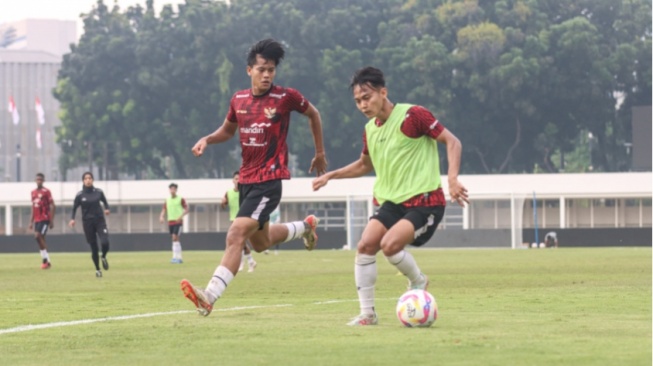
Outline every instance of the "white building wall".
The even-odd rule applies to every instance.
[[[33,181],[36,172],[42,172],[51,178],[56,178],[60,150],[55,141],[55,127],[61,124],[57,116],[59,106],[58,101],[52,96],[52,91],[56,85],[57,75],[61,63],[58,58],[45,52],[0,50],[0,110],[0,181],[17,181],[20,172],[20,181]],[[14,126],[12,115],[7,108],[10,96],[14,101],[21,120]],[[35,98],[39,98],[45,113],[45,124],[41,125],[37,117],[35,105]],[[42,145],[41,149],[37,148],[36,131],[40,129]],[[20,169],[16,165],[20,160]]]

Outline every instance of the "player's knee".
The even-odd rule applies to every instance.
[[[268,246],[262,245],[257,245],[253,243],[252,242],[252,247],[255,252],[260,253],[264,251],[268,248]]]
[[[363,239],[361,239],[358,243],[357,248],[357,252],[361,254],[375,255],[379,250],[380,248],[378,243],[376,243]]]
[[[257,237],[255,238],[250,238],[250,243],[252,247],[252,249],[258,253],[260,253],[264,251],[270,247],[271,246],[271,242],[269,238],[263,237]]]
[[[393,239],[384,237],[381,241],[380,247],[383,253],[386,257],[394,255],[400,252],[404,248],[406,244],[400,241]]]
[[[242,249],[245,244],[244,244],[246,239],[245,235],[237,230],[231,230],[231,228],[227,234],[226,241],[226,242],[227,247],[232,247],[236,246],[241,248]]]
[[[177,235],[176,234],[172,234],[172,240],[174,241],[178,241],[179,239]]]

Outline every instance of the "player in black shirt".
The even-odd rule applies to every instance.
[[[91,247],[93,261],[96,268],[96,277],[102,277],[102,273],[99,266],[100,261],[97,242],[97,237],[100,237],[102,253],[101,259],[104,270],[109,270],[109,265],[106,256],[109,250],[109,242],[107,225],[104,216],[110,214],[109,206],[102,190],[93,186],[94,178],[92,172],[85,172],[83,175],[83,188],[75,197],[71,221],[68,223],[71,228],[75,226],[75,217],[77,208],[81,206],[83,227],[87,242]],[[104,211],[100,205],[101,201],[104,206]]]

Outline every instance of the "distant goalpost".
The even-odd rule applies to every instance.
[[[523,248],[523,238],[524,206],[529,196],[526,194],[519,194],[511,193],[510,197],[511,217],[511,249],[519,249]]]
[[[347,196],[346,204],[345,217],[347,237],[347,241],[343,248],[347,250],[355,249],[358,242],[362,235],[363,231],[374,211],[373,198],[372,196]]]

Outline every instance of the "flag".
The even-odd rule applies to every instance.
[[[37,116],[37,118],[40,124],[44,126],[45,122],[44,110],[41,103],[39,98],[37,96],[35,99],[35,109]]]
[[[19,114],[12,96],[10,96],[9,99],[8,112],[13,115],[12,116],[13,121],[14,125],[18,124],[20,120]]]
[[[40,128],[37,128],[36,133],[36,145],[38,149],[41,149],[42,147],[41,132]]]

